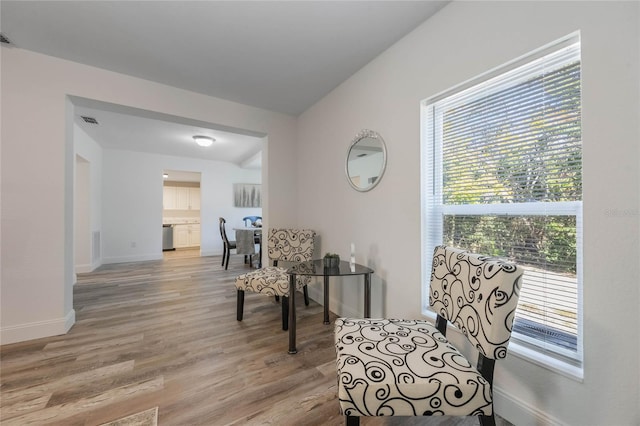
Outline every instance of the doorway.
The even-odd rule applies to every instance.
[[[163,173],[163,204],[162,213],[163,225],[162,229],[163,237],[163,259],[168,259],[200,256],[201,228],[201,218],[200,211],[202,194],[201,187],[201,172],[196,172],[165,169]]]

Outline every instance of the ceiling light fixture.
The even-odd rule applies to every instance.
[[[163,179],[167,179],[169,177],[168,173],[163,173]]]
[[[193,138],[199,146],[206,147],[213,145],[211,144],[216,140],[213,138],[208,136],[196,135],[197,136],[193,136]]]

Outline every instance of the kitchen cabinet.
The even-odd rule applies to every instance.
[[[200,224],[175,224],[174,227],[174,248],[194,247],[200,245]]]
[[[198,186],[197,188],[189,188],[189,200],[190,210],[200,210],[201,202],[201,190]]]
[[[177,208],[177,187],[169,186],[163,186],[163,209],[171,210]]]
[[[188,241],[188,225],[174,225],[174,248],[181,248],[189,246]]]
[[[189,243],[191,247],[196,246],[200,246],[200,226],[199,224],[195,224],[193,225],[189,225]]]
[[[200,210],[200,188],[186,187],[176,187],[176,209],[183,210]]]

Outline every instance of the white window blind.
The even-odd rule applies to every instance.
[[[580,46],[578,39],[553,47],[494,73],[494,77],[467,84],[466,88],[454,90],[423,103],[423,170],[423,238],[425,262],[429,262],[434,246],[444,243],[484,254],[507,258],[523,266],[525,273],[512,338],[543,352],[580,364],[582,358],[581,281],[582,225],[582,172]],[[428,306],[429,277],[424,273],[424,307]],[[422,269],[430,271],[430,262]]]

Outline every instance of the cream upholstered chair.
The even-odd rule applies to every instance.
[[[335,323],[335,340],[337,356],[338,391],[341,413],[347,416],[347,425],[358,425],[360,416],[426,416],[439,415],[462,416],[479,416],[481,424],[494,424],[492,385],[495,359],[505,358],[519,296],[523,271],[521,267],[498,259],[469,253],[455,248],[440,246],[434,250],[429,299],[430,306],[437,314],[436,325],[423,320],[371,319],[338,318]],[[476,368],[446,338],[447,321],[455,325],[478,351],[478,360]]]
[[[314,247],[315,232],[311,230],[285,229],[271,229],[267,240],[268,256],[272,262],[273,266],[263,268],[238,276],[235,283],[237,290],[237,321],[243,321],[244,295],[245,291],[275,296],[277,301],[281,296],[283,330],[288,330],[288,310],[289,276],[286,272],[287,268],[277,266],[279,262],[301,262],[311,260],[313,255]],[[296,282],[296,289],[304,292],[305,305],[309,305],[307,287],[310,277],[300,276]]]

